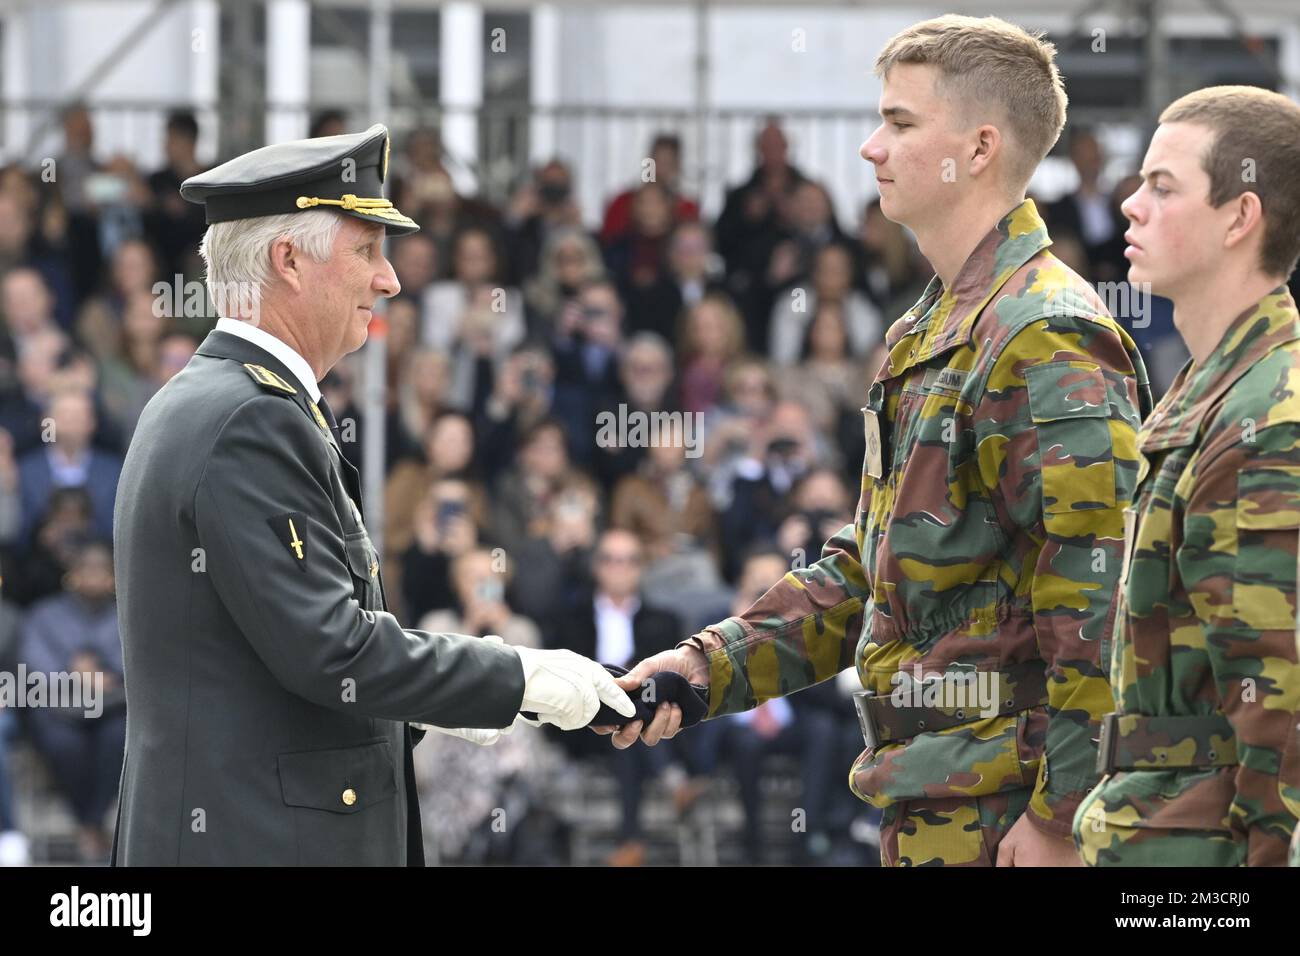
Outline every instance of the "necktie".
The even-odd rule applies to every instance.
[[[341,431],[336,418],[323,394],[322,393],[317,405],[331,432],[337,445],[341,449],[342,442],[341,435]]]

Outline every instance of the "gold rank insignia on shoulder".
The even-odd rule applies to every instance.
[[[244,362],[244,367],[252,378],[265,388],[282,392],[290,395],[296,394],[297,389],[287,383],[283,378],[263,366]]]
[[[308,520],[303,513],[287,513],[266,519],[268,524],[281,542],[288,550],[294,561],[302,571],[306,571],[305,561],[307,554],[307,542]]]

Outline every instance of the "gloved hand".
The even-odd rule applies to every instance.
[[[634,704],[604,667],[594,661],[567,650],[542,650],[516,646],[524,672],[525,686],[520,711],[542,723],[552,723],[564,730],[573,730],[586,726],[597,713],[603,702],[623,717],[630,718],[637,712]]]
[[[528,722],[516,715],[515,722],[504,728],[446,728],[416,722],[412,726],[426,730],[460,738],[481,746],[489,746],[498,742],[502,736],[512,733],[517,725]]]
[[[687,643],[644,659],[623,676],[618,677],[617,683],[635,697],[644,700],[647,689],[653,688],[651,696],[657,700],[650,722],[639,719],[628,722],[620,730],[614,721],[594,720],[591,728],[598,733],[611,735],[611,742],[616,749],[626,749],[639,739],[649,746],[653,746],[663,739],[669,739],[696,719],[690,713],[699,707],[691,698],[698,697],[702,710],[699,719],[707,716],[710,678],[710,665],[707,657],[697,648]],[[666,672],[680,676],[683,681],[675,688],[660,677]]]
[[[639,688],[629,693],[637,712],[628,719],[607,706],[602,706],[589,723],[591,727],[612,727],[621,728],[637,720],[641,721],[643,726],[650,726],[660,704],[675,704],[681,711],[680,729],[691,727],[708,717],[708,687],[691,684],[683,674],[668,670],[660,670],[643,679]],[[626,668],[605,664],[605,668],[614,678],[622,678],[630,673]]]

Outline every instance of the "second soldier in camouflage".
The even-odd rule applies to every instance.
[[[1130,279],[1173,301],[1175,323],[1193,355],[1140,432],[1140,481],[1128,518],[1127,551],[1119,593],[1112,672],[1116,709],[1103,724],[1099,770],[1106,775],[1078,812],[1074,835],[1085,862],[1091,865],[1283,865],[1300,810],[1300,677],[1296,637],[1297,544],[1300,540],[1300,316],[1284,283],[1300,253],[1300,107],[1278,94],[1248,87],[1217,87],[1191,93],[1166,109],[1144,162],[1142,187],[1128,199]]]

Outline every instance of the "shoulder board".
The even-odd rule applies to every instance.
[[[257,383],[268,390],[281,392],[289,395],[296,394],[297,389],[290,385],[281,377],[263,366],[249,363],[244,363],[243,367]]]

